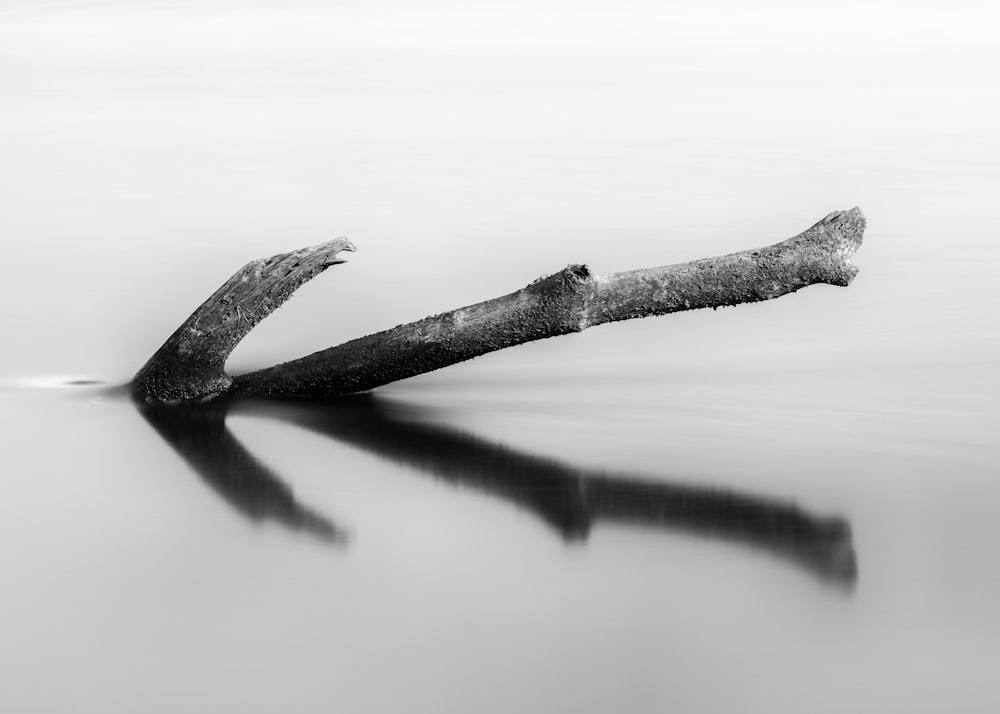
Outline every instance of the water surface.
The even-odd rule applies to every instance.
[[[186,4],[8,3],[0,30],[0,229],[5,237],[2,380],[0,710],[15,712],[844,712],[994,712],[1000,704],[993,673],[1000,650],[998,379],[995,198],[1000,187],[1000,65],[979,6],[803,10],[790,6],[677,8],[634,2],[613,11],[548,2],[502,9],[481,4],[337,5],[251,3]],[[409,320],[509,292],[575,261],[602,273],[676,262],[773,243],[853,204],[863,207],[870,223],[852,287],[817,286],[768,303],[617,324],[509,350],[335,403],[233,401],[198,410],[141,409],[119,388],[193,308],[247,260],[347,234],[360,250],[309,285],[243,342],[229,363],[234,373],[265,366]]]

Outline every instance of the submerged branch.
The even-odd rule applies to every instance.
[[[519,344],[574,332],[605,323],[707,307],[714,308],[772,299],[816,283],[847,286],[858,271],[849,259],[861,244],[866,222],[860,208],[835,212],[797,236],[768,247],[675,265],[604,275],[592,273],[586,265],[572,265],[511,294],[373,334],[286,363],[233,378],[224,373],[224,360],[242,337],[304,282],[337,261],[332,257],[341,250],[354,250],[346,240],[251,263],[206,301],[139,372],[133,383],[134,392],[148,403],[204,400],[227,392],[254,397],[329,397],[361,392]],[[251,274],[256,284],[240,292]],[[288,262],[294,262],[295,275],[289,279]],[[241,312],[253,317],[244,324]]]
[[[172,403],[202,401],[227,393],[234,379],[224,371],[225,362],[238,344],[259,322],[276,309],[298,288],[330,266],[346,262],[335,257],[342,251],[355,251],[354,246],[345,238],[339,238],[322,244],[250,262],[237,272],[198,308],[167,340],[134,377],[131,386],[134,394],[149,403]]]

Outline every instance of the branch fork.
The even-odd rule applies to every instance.
[[[848,286],[859,270],[850,260],[862,241],[866,221],[859,208],[833,212],[802,233],[772,246],[674,265],[603,275],[594,273],[585,265],[572,264],[513,293],[353,340],[289,362],[233,378],[225,372],[225,362],[240,341],[263,319],[286,301],[300,286],[333,265],[345,262],[338,254],[356,249],[346,237],[248,263],[228,280],[181,325],[135,375],[130,386],[137,397],[150,404],[173,404],[206,401],[228,394],[258,397],[330,397],[357,393],[515,345],[574,332],[605,323],[708,307],[714,308],[773,299],[817,283]]]

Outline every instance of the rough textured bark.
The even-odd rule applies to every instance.
[[[329,267],[344,262],[336,257],[341,251],[355,251],[354,246],[345,238],[339,238],[322,244],[250,262],[237,272],[198,308],[167,340],[133,378],[132,389],[136,395],[151,403],[172,403],[202,401],[227,393],[234,379],[224,371],[225,361],[241,340],[263,319],[283,303],[297,288]]]
[[[231,380],[223,371],[224,360],[247,331],[280,303],[260,297],[267,292],[254,289],[235,297],[231,286],[246,283],[248,271],[268,283],[268,270],[280,271],[289,256],[301,254],[298,265],[309,266],[316,260],[304,255],[311,250],[327,255],[323,246],[250,264],[200,307],[138,374],[134,383],[136,394],[148,401],[185,401],[208,398],[228,391],[245,396],[318,397],[357,393],[522,343],[579,331],[598,324],[707,307],[713,308],[771,299],[817,283],[847,286],[858,271],[849,259],[861,244],[865,220],[860,208],[835,212],[797,236],[771,246],[682,264],[606,275],[593,274],[586,265],[572,265],[511,294],[387,330]],[[282,282],[282,300],[303,282],[335,262],[329,254],[320,268],[302,267],[303,280]],[[254,320],[240,332],[239,313],[249,311],[240,301],[249,300]],[[220,347],[213,344],[218,339],[204,325],[227,325]],[[349,243],[336,249],[354,249]]]
[[[865,221],[858,208],[832,214],[798,236],[769,247],[676,265],[605,275],[594,274],[585,265],[572,265],[511,294],[371,335],[286,363],[235,378],[235,393],[258,396],[332,396],[360,392],[519,344],[573,332],[604,323],[706,307],[719,307],[774,298],[816,283],[847,286],[858,271],[849,258],[861,244]]]

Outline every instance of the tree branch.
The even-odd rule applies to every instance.
[[[858,270],[849,260],[861,242],[865,221],[860,209],[833,213],[800,235],[770,247],[670,266],[605,275],[594,274],[585,265],[572,265],[511,294],[354,340],[291,362],[237,377],[232,388],[238,394],[258,396],[336,396],[360,392],[519,344],[573,332],[604,323],[706,307],[719,307],[774,298],[815,283],[848,285]]]
[[[675,265],[606,275],[594,274],[586,265],[572,265],[511,294],[380,332],[289,362],[232,379],[222,371],[225,359],[245,333],[300,285],[335,261],[329,254],[320,268],[303,267],[301,281],[281,282],[281,301],[263,299],[258,288],[236,296],[231,286],[244,284],[249,269],[260,283],[270,283],[269,271],[279,272],[290,256],[296,255],[301,266],[311,265],[316,260],[305,255],[336,243],[251,263],[204,303],[140,371],[133,384],[137,394],[147,401],[186,401],[209,398],[228,391],[239,395],[297,397],[338,396],[364,391],[522,343],[575,332],[604,323],[707,307],[713,308],[771,299],[817,283],[848,286],[858,270],[849,260],[861,243],[866,222],[860,208],[835,212],[797,236],[768,247]],[[241,301],[248,300],[254,320],[240,332],[232,328],[233,315],[248,311]],[[228,325],[221,338],[204,327]],[[335,250],[354,249],[347,241]]]
[[[322,244],[250,262],[237,272],[198,308],[167,340],[137,373],[131,384],[134,393],[149,403],[175,403],[207,400],[228,392],[233,380],[224,370],[225,362],[238,344],[259,322],[276,309],[300,286],[329,267],[346,261],[335,258],[342,251],[354,251],[355,247],[345,238],[339,238]]]

